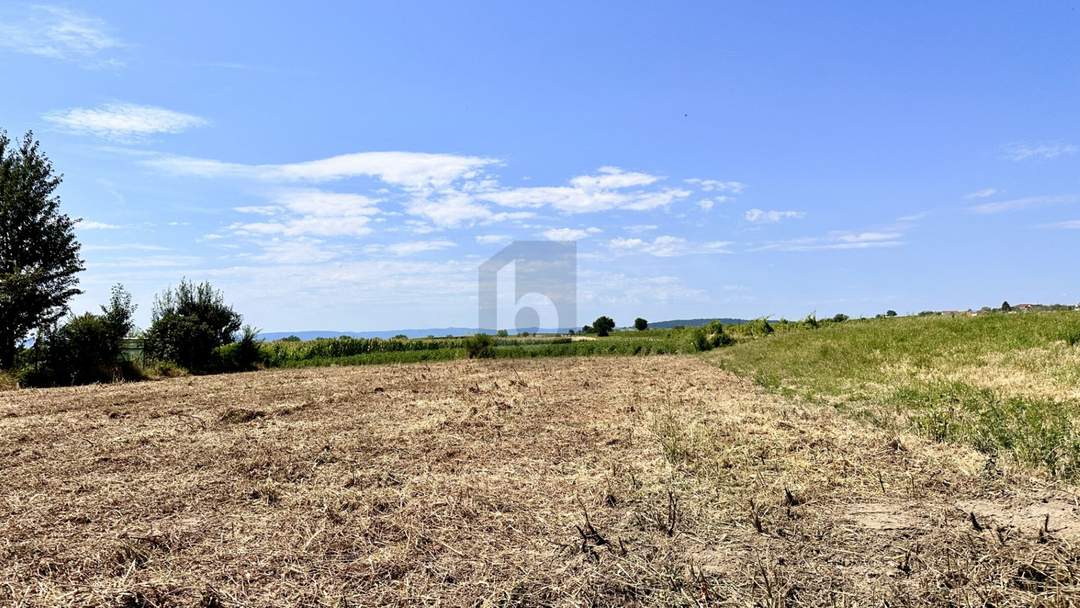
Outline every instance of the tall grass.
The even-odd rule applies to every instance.
[[[749,376],[768,388],[827,403],[880,424],[905,426],[936,440],[963,442],[988,454],[1007,455],[1026,464],[1042,467],[1053,475],[1075,479],[1080,473],[1080,343],[1080,311],[1035,313],[989,314],[973,317],[910,317],[826,323],[814,330],[803,326],[762,337],[743,337],[739,344],[710,355],[725,368]]]

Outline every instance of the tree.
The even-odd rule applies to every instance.
[[[121,356],[122,340],[135,328],[132,319],[136,308],[129,293],[119,284],[112,288],[109,306],[103,306],[101,315],[87,313],[71,318],[59,328],[42,332],[26,359],[21,373],[24,382],[31,386],[47,386],[106,382],[123,375]]]
[[[1001,306],[1001,311],[1004,312],[1010,312],[1012,309],[1011,305],[1006,301],[1005,300]]]
[[[241,326],[241,316],[225,303],[223,294],[207,282],[196,284],[183,279],[175,290],[168,289],[156,298],[150,327],[146,332],[144,349],[147,357],[174,362],[192,371],[208,371],[215,348],[234,342],[234,336]]]
[[[603,337],[608,336],[611,331],[615,329],[615,322],[610,317],[602,316],[597,318],[591,326],[598,336]]]
[[[648,327],[648,323],[646,319],[640,317],[635,319],[634,324],[635,329],[639,331],[645,331]]]
[[[848,315],[842,313],[838,313],[832,318],[833,322],[837,323],[841,323],[849,320]]]
[[[897,312],[891,309],[886,311],[885,316],[888,317],[893,317],[897,316]]]
[[[63,177],[54,173],[52,163],[39,149],[39,144],[29,131],[17,145],[0,129],[0,369],[12,367],[19,345],[32,330],[52,326],[67,312],[69,299],[80,293],[76,274],[84,269],[74,231],[76,221],[59,211],[60,199],[55,193]]]

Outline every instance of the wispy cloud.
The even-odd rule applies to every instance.
[[[542,236],[548,240],[557,241],[575,241],[584,239],[590,236],[602,232],[597,228],[592,227],[585,229],[563,228],[556,228],[543,231]]]
[[[1061,142],[1040,142],[1030,143],[1012,143],[1003,147],[1002,152],[1004,158],[1015,161],[1023,161],[1033,159],[1043,159],[1048,160],[1076,153],[1080,149],[1077,145]]]
[[[479,244],[499,244],[508,243],[513,239],[509,235],[497,234],[487,234],[483,235],[477,235],[474,240]]]
[[[425,252],[442,250],[456,247],[456,243],[448,240],[420,240],[394,243],[389,245],[373,244],[366,247],[365,252],[373,254],[385,253],[397,257],[403,257]]]
[[[283,190],[273,196],[274,205],[238,207],[233,210],[244,213],[266,216],[266,220],[255,222],[237,222],[229,227],[240,235],[276,235],[292,237],[303,236],[325,237],[340,236],[363,236],[371,233],[371,216],[378,214],[377,201],[360,194],[332,192],[313,189]]]
[[[685,183],[690,184],[705,192],[713,192],[739,194],[743,192],[746,188],[746,184],[736,181],[725,181],[709,179],[695,178],[684,179]]]
[[[613,251],[628,253],[642,253],[658,257],[673,257],[696,254],[719,254],[730,253],[731,242],[725,241],[715,241],[703,243],[693,243],[682,237],[663,235],[651,240],[636,238],[617,238],[609,241],[609,246]]]
[[[980,204],[969,207],[970,211],[980,214],[993,214],[1051,205],[1072,204],[1078,200],[1076,196],[1070,195],[1057,195],[1055,196],[1042,196],[1026,197]]]
[[[80,230],[107,230],[120,229],[119,225],[96,221],[83,220],[78,222],[77,227]]]
[[[995,188],[984,188],[964,195],[964,198],[968,200],[975,200],[989,198],[999,193]]]
[[[653,184],[662,178],[641,173],[625,172],[616,167],[602,167],[596,175],[577,176],[571,179],[569,186],[548,186],[495,189],[476,195],[482,200],[513,208],[538,208],[547,206],[565,213],[586,213],[618,209],[642,211],[669,206],[673,201],[690,196],[690,191],[676,188],[644,189],[639,187]]]
[[[109,51],[126,46],[108,32],[108,28],[104,20],[69,9],[53,6],[33,6],[28,8],[11,8],[0,13],[0,47],[16,52],[59,60],[76,62],[88,67],[102,67],[123,65],[118,59],[102,57]]]
[[[842,250],[895,247],[903,244],[903,234],[899,232],[854,232],[834,231],[823,237],[811,237],[771,242],[754,249],[754,251],[780,251],[795,252],[821,250]]]
[[[763,210],[754,208],[745,212],[744,216],[746,220],[752,223],[777,223],[789,219],[800,219],[806,216],[805,212],[796,211]]]
[[[475,177],[482,168],[499,163],[494,159],[459,155],[411,152],[358,152],[298,163],[253,165],[181,156],[159,156],[143,160],[144,164],[175,175],[194,176],[207,178],[234,177],[283,182],[306,181],[315,183],[337,181],[358,177],[373,177],[389,184],[414,189],[447,187],[457,180]]]
[[[173,134],[208,124],[206,120],[200,117],[159,107],[122,103],[112,103],[93,108],[75,108],[45,114],[43,118],[63,130],[74,133],[92,135],[112,140],[123,141],[139,140],[152,135],[161,134]]]
[[[1068,221],[1063,221],[1045,224],[1039,227],[1053,229],[1076,230],[1080,230],[1080,220],[1066,220]]]

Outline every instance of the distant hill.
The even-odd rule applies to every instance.
[[[430,336],[442,337],[447,336],[470,336],[479,332],[483,333],[496,334],[495,330],[485,330],[481,332],[475,328],[457,327],[437,327],[439,328],[398,329],[375,331],[363,331],[355,332],[349,331],[315,330],[275,332],[261,332],[258,337],[268,341],[276,340],[295,335],[303,340],[310,340],[318,338],[332,338],[346,336],[358,338],[379,338],[388,339],[400,335],[404,335],[410,338],[422,338]],[[569,330],[534,328],[525,328],[530,333],[564,333]]]
[[[358,338],[379,338],[388,339],[400,335],[404,335],[410,338],[422,338],[430,336],[442,337],[447,336],[469,336],[479,333],[496,334],[495,330],[479,330],[467,327],[438,327],[430,328],[397,329],[374,331],[351,331],[317,330],[265,332],[259,334],[260,338],[269,341],[277,340],[294,335],[305,341],[320,338],[332,338],[346,336]],[[650,322],[649,327],[660,329],[680,326],[687,327],[704,326],[715,319],[726,325],[747,323],[745,319],[723,318],[716,319],[706,318],[675,320]],[[569,328],[558,329],[552,328],[526,328],[522,330],[531,333],[567,333]],[[511,334],[518,333],[511,330]]]
[[[650,322],[649,327],[658,329],[678,327],[678,326],[687,327],[694,327],[703,326],[713,321],[718,321],[725,325],[736,325],[746,323],[750,321],[744,319],[728,318],[699,318],[695,319],[690,319],[674,320],[655,322]]]

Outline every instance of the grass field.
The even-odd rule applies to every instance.
[[[453,606],[616,605],[891,605],[1063,605],[1079,591],[1074,544],[1080,538],[1074,493],[1004,462],[989,475],[985,457],[972,449],[854,422],[842,413],[765,391],[698,356],[486,360],[271,371],[72,388],[0,393],[0,451],[6,459],[0,491],[0,604],[19,606],[331,606],[435,604]]]
[[[889,428],[912,429],[934,439],[967,443],[990,455],[1042,467],[1054,475],[1075,480],[1080,470],[1080,311],[1045,313],[993,314],[974,317],[912,317],[856,321],[777,333],[762,339],[750,340],[708,355],[725,368],[755,379],[758,383],[781,392],[825,403]]]

